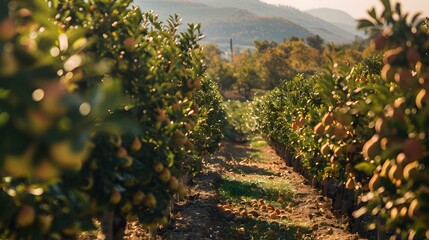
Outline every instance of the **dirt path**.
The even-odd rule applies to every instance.
[[[262,139],[256,138],[247,144],[239,144],[226,141],[222,145],[221,151],[207,162],[203,174],[195,179],[195,183],[191,189],[189,199],[178,204],[175,209],[175,219],[170,226],[159,231],[160,237],[164,239],[286,239],[321,239],[325,240],[336,239],[360,239],[355,235],[347,232],[345,220],[343,224],[330,210],[329,200],[324,198],[319,191],[304,183],[305,179],[288,167]]]

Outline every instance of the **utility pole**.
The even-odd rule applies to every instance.
[[[231,57],[231,62],[233,62],[233,41],[231,37],[230,41],[230,45]]]

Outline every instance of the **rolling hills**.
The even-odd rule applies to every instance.
[[[261,40],[265,39],[273,41],[282,41],[293,36],[301,38],[305,38],[311,35],[318,34],[327,42],[332,41],[336,43],[346,43],[355,40],[355,34],[327,21],[321,19],[312,15],[287,6],[276,6],[261,2],[258,0],[133,0],[145,11],[154,10],[162,19],[166,19],[171,14],[178,13],[182,18],[184,23],[196,22],[202,24],[202,30],[206,37],[205,42],[212,42],[218,44],[222,49],[226,49],[229,45],[229,40],[232,38],[239,47],[252,47],[254,40]]]
[[[356,28],[357,24],[357,20],[347,13],[343,11],[334,9],[324,8],[316,8],[318,9],[313,9],[306,11],[305,12],[316,17],[333,24],[355,35],[362,37],[364,37],[364,31],[358,31]]]

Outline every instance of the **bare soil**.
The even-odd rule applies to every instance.
[[[174,212],[174,219],[170,226],[159,230],[159,238],[164,239],[322,239],[326,240],[335,239],[361,239],[355,234],[351,234],[347,229],[347,220],[336,215],[331,209],[330,200],[322,196],[320,191],[307,184],[305,179],[284,163],[266,143],[262,142],[255,147],[248,143],[236,143],[225,141],[219,153],[208,161],[202,174],[196,178],[190,190],[190,197],[186,200],[178,203]],[[287,183],[288,189],[283,189],[288,193],[279,194],[276,203],[267,198],[256,199],[251,196],[236,196],[236,200],[224,198],[221,193],[220,184],[225,180],[232,179],[236,182],[248,183],[258,179],[268,186],[274,187],[283,182]],[[262,229],[266,232],[254,232]],[[248,190],[243,189],[245,195]]]

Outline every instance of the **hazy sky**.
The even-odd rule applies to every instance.
[[[344,10],[354,17],[359,18],[366,17],[367,15],[366,11],[375,5],[380,6],[381,5],[379,0],[261,0],[261,1],[269,3],[287,5],[292,6],[298,9],[302,10],[306,10],[323,7],[328,8],[332,8]],[[422,12],[424,15],[429,16],[429,0],[404,0],[400,1],[402,5],[404,10],[413,13]],[[390,1],[392,2],[398,2],[397,1]],[[377,9],[381,9],[379,6]]]

